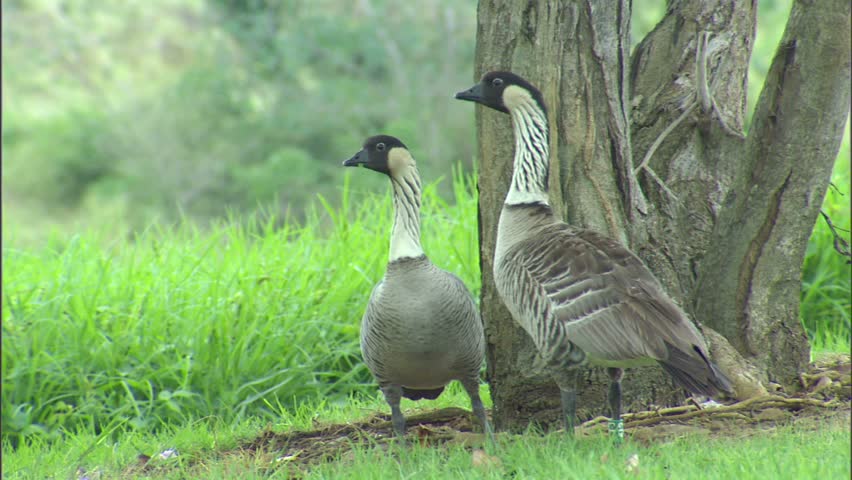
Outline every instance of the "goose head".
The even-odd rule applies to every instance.
[[[455,94],[455,99],[470,101],[481,104],[504,113],[510,113],[511,109],[533,101],[541,110],[547,112],[541,92],[529,82],[523,78],[513,73],[505,71],[492,71],[483,75],[479,83],[464,91]]]
[[[404,144],[395,137],[387,135],[378,135],[367,138],[363,144],[362,149],[349,159],[343,162],[343,166],[352,167],[361,166],[391,176],[403,176],[408,169],[415,166],[415,161]]]

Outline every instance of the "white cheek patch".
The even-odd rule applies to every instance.
[[[413,165],[414,163],[413,159],[410,154],[406,149],[399,147],[393,147],[388,153],[388,167],[391,172],[401,172],[409,166]]]
[[[511,109],[519,107],[533,101],[532,97],[527,90],[516,85],[510,85],[503,90],[503,103],[507,108]]]

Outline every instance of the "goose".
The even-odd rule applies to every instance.
[[[494,71],[485,74],[476,85],[455,95],[456,99],[471,101],[510,115],[516,140],[511,184],[499,217],[493,267],[495,285],[499,295],[515,320],[530,336],[546,369],[560,389],[564,429],[573,434],[576,409],[576,382],[578,367],[587,364],[605,367],[611,382],[607,397],[610,411],[609,432],[618,439],[623,438],[621,379],[625,368],[658,363],[681,386],[692,393],[715,397],[721,392],[731,393],[731,382],[708,357],[706,344],[687,316],[665,292],[657,279],[636,255],[615,240],[594,231],[569,225],[555,215],[548,201],[549,133],[547,109],[541,92],[523,78],[510,72]]]
[[[388,176],[393,188],[394,219],[390,239],[389,261],[383,279],[374,287],[362,320],[360,344],[364,361],[375,378],[390,408],[393,429],[399,437],[404,437],[405,419],[400,409],[401,397],[417,400],[438,398],[450,380],[458,380],[470,398],[473,411],[489,439],[493,436],[479,392],[479,374],[484,354],[484,333],[477,306],[466,286],[457,276],[435,266],[425,255],[420,243],[421,182],[415,161],[406,146],[397,138],[385,134],[367,138],[361,150],[342,164],[348,167],[362,166]]]

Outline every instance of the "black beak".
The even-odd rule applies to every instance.
[[[482,102],[482,91],[481,84],[478,83],[469,89],[455,94],[455,98],[460,100],[464,100],[476,102]]]
[[[349,167],[356,167],[367,163],[367,156],[363,149],[362,149],[349,159],[343,162],[342,166]]]

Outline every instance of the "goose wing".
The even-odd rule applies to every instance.
[[[541,349],[556,353],[567,351],[558,344],[571,343],[582,349],[593,363],[614,366],[629,366],[658,361],[684,386],[692,391],[715,393],[711,385],[718,369],[707,360],[706,347],[697,330],[684,313],[663,291],[658,281],[635,255],[616,241],[592,231],[577,229],[562,222],[549,226],[512,248],[500,264],[507,276],[513,279],[509,302],[515,304],[519,319]],[[725,387],[725,380],[718,380],[720,387]]]

